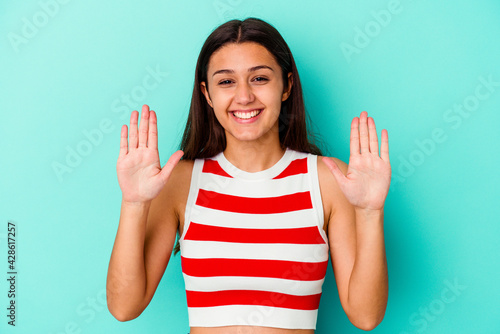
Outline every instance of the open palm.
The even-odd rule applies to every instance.
[[[122,126],[121,132],[120,151],[117,163],[117,172],[118,180],[122,193],[123,200],[129,202],[145,202],[151,200],[157,196],[166,183],[171,172],[182,156],[184,152],[178,151],[174,153],[163,168],[161,168],[157,144],[158,139],[157,134],[157,121],[155,112],[149,110],[149,106],[143,105],[140,126],[138,130],[138,112],[133,110],[130,121],[130,133],[128,143],[127,140],[127,125]]]
[[[388,134],[386,129],[382,130],[381,139],[380,156],[379,153],[379,145],[375,125],[373,118],[367,116],[367,112],[363,111],[360,116],[353,119],[351,124],[350,147],[350,155],[348,168],[345,176],[334,161],[328,158],[322,158],[333,174],[346,198],[356,208],[372,210],[378,210],[382,209],[390,186],[391,172],[391,168],[389,160],[388,143]]]

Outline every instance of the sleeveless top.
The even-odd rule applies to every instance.
[[[181,253],[181,265],[185,285],[190,327],[211,327],[237,325],[245,325],[295,329],[315,329],[319,304],[329,257],[329,249],[327,236],[323,229],[324,218],[317,171],[317,156],[287,149],[282,158],[272,167],[263,171],[251,173],[238,169],[227,160],[222,152],[210,159],[197,159],[194,163],[189,193],[186,207],[183,233],[179,240]]]

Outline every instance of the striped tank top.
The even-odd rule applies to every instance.
[[[182,271],[185,284],[190,327],[211,327],[237,325],[245,325],[295,329],[315,329],[319,304],[329,257],[329,249],[327,236],[323,229],[324,219],[317,170],[317,156],[287,149],[282,158],[272,167],[263,171],[251,173],[238,169],[227,160],[222,152],[210,159],[197,159],[194,163],[189,193],[186,207],[184,229],[180,238]]]

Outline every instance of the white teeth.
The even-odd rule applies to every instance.
[[[232,114],[238,118],[243,119],[249,119],[254,117],[258,115],[261,111],[262,110],[254,110],[250,112],[244,112],[236,111]]]

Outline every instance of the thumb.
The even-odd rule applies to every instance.
[[[322,157],[323,162],[324,162],[332,173],[336,180],[338,184],[342,187],[345,185],[346,181],[347,181],[345,176],[336,163],[333,159],[326,157]]]
[[[184,152],[180,150],[177,151],[171,155],[169,159],[163,167],[159,175],[165,184],[166,183],[172,171],[184,154]]]

